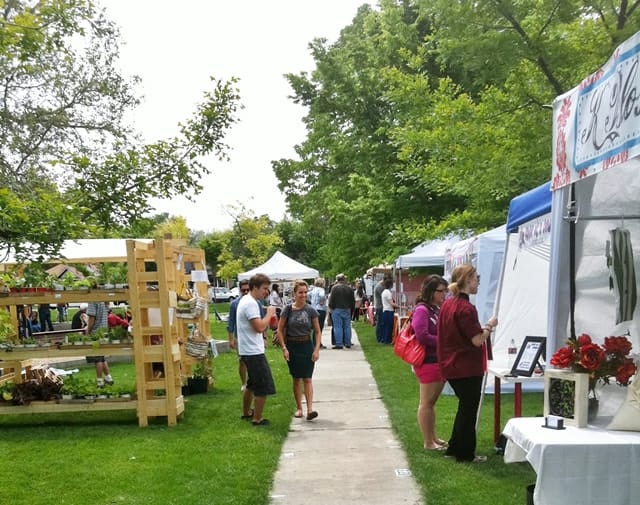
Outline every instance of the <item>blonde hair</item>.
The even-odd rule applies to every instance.
[[[308,284],[306,281],[302,280],[295,280],[293,286],[293,292],[296,293],[300,287],[303,287],[308,288]]]
[[[323,287],[325,286],[325,282],[323,278],[317,278],[314,283],[315,286],[319,287]]]
[[[465,289],[468,282],[476,273],[476,268],[469,264],[460,265],[453,270],[451,277],[452,281],[448,287],[453,296],[456,297],[460,294],[461,291]]]

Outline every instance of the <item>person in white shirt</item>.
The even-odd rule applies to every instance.
[[[256,274],[250,278],[249,283],[250,292],[241,298],[237,308],[236,323],[238,354],[246,367],[248,375],[247,383],[243,395],[243,413],[240,419],[251,420],[254,426],[265,426],[269,424],[268,420],[262,417],[267,396],[277,393],[269,365],[265,355],[264,333],[269,326],[270,321],[275,315],[275,306],[267,306],[264,316],[261,301],[267,298],[269,294],[270,278],[263,274]]]
[[[394,321],[394,312],[398,305],[395,301],[392,294],[391,289],[393,285],[393,279],[388,279],[384,281],[384,288],[381,295],[382,303],[382,338],[381,343],[386,344],[391,344],[392,342]]]

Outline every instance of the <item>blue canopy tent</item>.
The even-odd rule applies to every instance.
[[[550,181],[512,199],[509,206],[509,210],[507,220],[507,233],[513,233],[517,232],[520,225],[547,213],[551,212],[551,191],[550,189],[551,183]]]
[[[547,308],[547,297],[549,281],[551,204],[552,198],[549,181],[514,198],[510,203],[507,221],[507,238],[494,312],[498,318],[498,325],[492,340],[493,366],[497,368],[509,368],[507,349],[512,338],[519,348],[525,336],[546,336]]]

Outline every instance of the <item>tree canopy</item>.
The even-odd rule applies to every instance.
[[[0,67],[2,99],[0,103],[0,177],[4,181],[0,196],[0,251],[16,253],[19,258],[35,258],[55,253],[64,239],[110,234],[116,229],[134,228],[151,210],[150,197],[192,196],[201,192],[200,177],[210,171],[201,159],[210,153],[223,159],[226,155],[225,133],[236,120],[239,99],[235,78],[225,82],[212,78],[212,89],[204,91],[202,101],[190,119],[179,126],[179,134],[172,138],[145,145],[124,121],[124,113],[139,105],[136,89],[138,78],[122,76],[117,68],[119,36],[118,28],[105,17],[103,10],[92,0],[57,1],[13,0],[3,2],[0,14]]]
[[[312,73],[287,74],[295,102],[306,106],[306,139],[296,147],[297,159],[280,159],[272,164],[293,219],[304,226],[310,247],[304,255],[327,273],[342,271],[355,275],[372,265],[392,258],[425,240],[453,233],[479,232],[504,223],[510,199],[548,180],[550,173],[552,116],[551,103],[556,96],[568,90],[606,61],[614,48],[640,28],[638,1],[526,0],[381,0],[376,8],[364,4],[334,44],[318,38],[308,45],[316,64]]]

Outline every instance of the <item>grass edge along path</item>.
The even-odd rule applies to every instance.
[[[478,446],[477,453],[487,455],[488,461],[482,464],[464,464],[445,458],[442,452],[424,450],[416,416],[419,394],[419,386],[411,367],[394,355],[392,346],[377,344],[375,337],[375,328],[365,323],[356,323],[355,328],[367,360],[370,365],[383,401],[389,413],[392,426],[406,453],[410,468],[420,488],[426,505],[470,505],[486,504],[497,505],[517,505],[526,503],[526,486],[535,482],[537,476],[528,463],[505,464],[502,457],[495,454],[493,440],[493,395],[485,395],[478,432]],[[457,406],[457,398],[452,395],[441,395],[436,406],[438,435],[445,440],[449,438]],[[522,416],[536,416],[542,413],[542,393],[523,393]],[[503,423],[513,415],[513,395],[503,395],[502,408]]]

